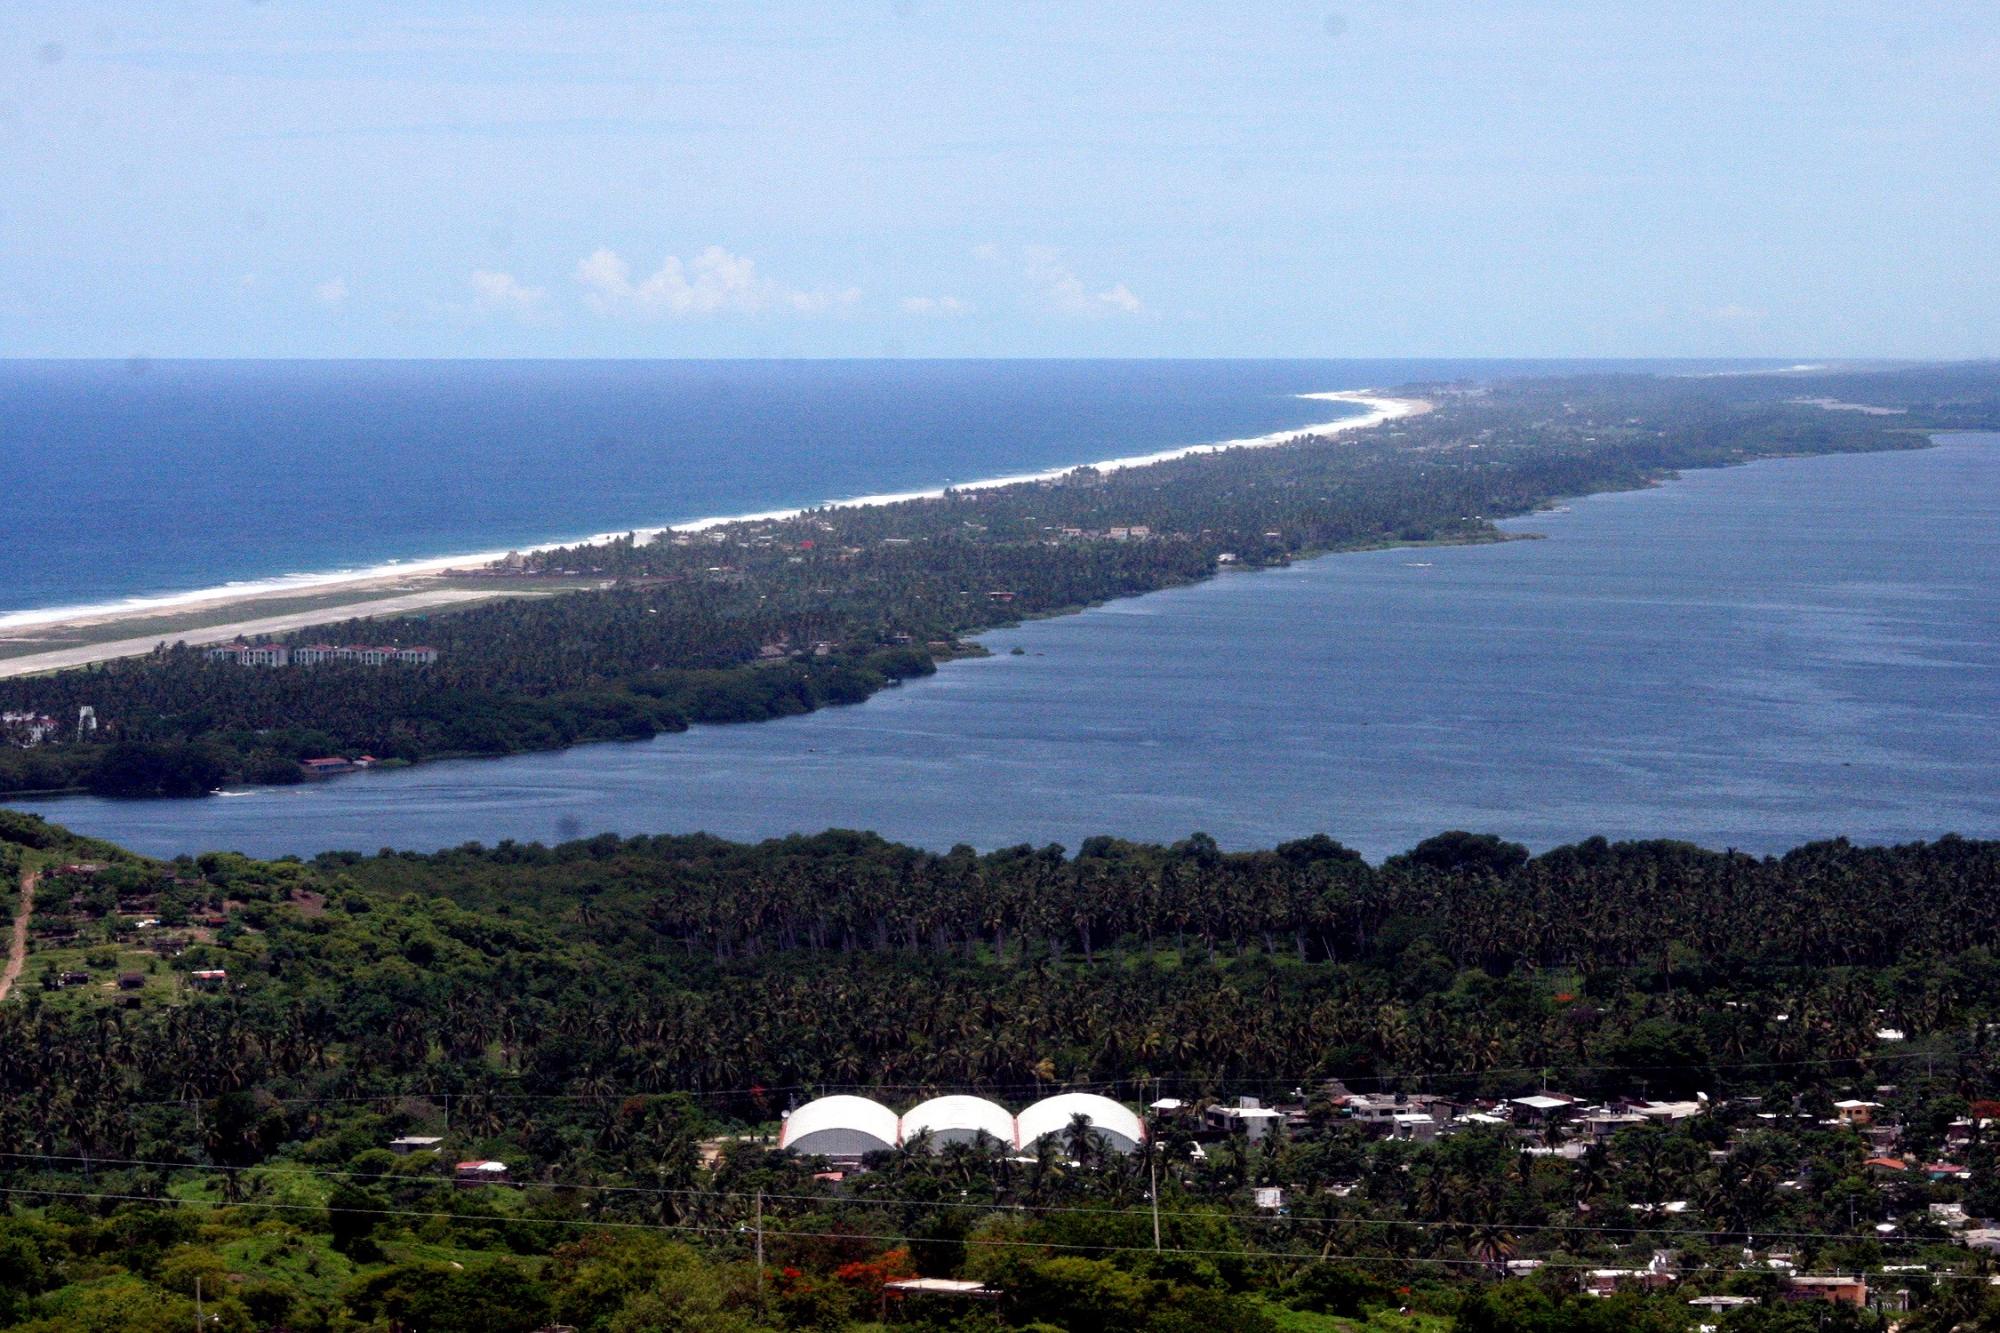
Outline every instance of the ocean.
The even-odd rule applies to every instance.
[[[99,608],[428,558],[500,551],[643,527],[943,485],[1290,429],[1340,416],[1341,408],[1296,395],[1429,379],[1535,373],[1639,363],[1352,361],[0,361],[0,630],[29,610]]]
[[[1585,837],[1672,838],[1768,853],[1833,835],[1878,843],[2000,830],[2000,435],[1955,435],[1924,451],[1777,460],[1691,474],[1658,488],[1590,497],[1504,526],[1544,540],[1334,555],[1275,571],[1241,573],[983,636],[993,657],[959,662],[858,705],[795,718],[553,753],[463,761],[178,803],[67,798],[23,803],[77,829],[158,854],[226,847],[263,855],[574,838],[599,832],[709,832],[745,840],[845,826],[935,848],[1078,842],[1097,833],[1167,841],[1201,830],[1238,849],[1323,831],[1377,858],[1449,827],[1496,832],[1539,849]]]

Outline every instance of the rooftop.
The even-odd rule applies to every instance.
[[[1523,1106],[1535,1110],[1551,1110],[1564,1108],[1574,1105],[1575,1099],[1558,1095],[1539,1094],[1511,1099],[1512,1104]]]

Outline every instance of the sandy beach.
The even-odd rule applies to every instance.
[[[357,589],[357,600],[317,611],[235,620],[221,624],[107,640],[0,659],[0,678],[58,670],[123,657],[138,656],[150,652],[162,642],[182,642],[196,646],[232,641],[240,636],[254,638],[286,633],[357,616],[395,615],[506,594],[505,590],[438,589],[382,598],[360,599],[367,589]],[[130,622],[136,629],[146,622],[142,619]]]
[[[198,645],[291,632],[359,616],[392,615],[507,595],[546,595],[548,589],[521,589],[499,582],[488,588],[444,587],[445,576],[479,570],[510,554],[499,550],[399,562],[366,570],[288,576],[234,586],[135,599],[115,605],[0,614],[0,647],[14,652],[0,658],[0,677],[34,674],[146,653],[165,641]],[[1424,399],[1391,397],[1365,390],[1298,394],[1301,399],[1355,404],[1367,409],[1360,414],[1249,438],[1211,442],[916,491],[859,496],[788,509],[712,517],[634,530],[641,542],[667,532],[701,531],[736,523],[784,520],[816,508],[851,508],[937,498],[951,491],[972,491],[1053,480],[1086,465],[1105,472],[1237,449],[1272,447],[1303,437],[1348,433],[1428,412],[1434,406]],[[549,544],[539,549],[600,543],[626,536],[621,531]]]

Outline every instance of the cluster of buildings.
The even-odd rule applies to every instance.
[[[27,711],[0,712],[0,746],[31,748],[65,741],[67,728],[51,715]],[[68,738],[80,744],[96,736],[99,726],[94,706],[83,705],[78,708],[74,736]]]
[[[1459,1098],[1423,1093],[1355,1093],[1333,1079],[1309,1099],[1302,1089],[1269,1105],[1252,1096],[1214,1104],[1161,1097],[1142,1113],[1095,1093],[1067,1093],[1043,1099],[1016,1114],[985,1098],[956,1094],[929,1099],[901,1114],[866,1097],[840,1095],[818,1098],[786,1114],[779,1140],[781,1150],[828,1159],[837,1169],[824,1178],[836,1181],[870,1154],[923,1141],[935,1150],[951,1143],[985,1143],[996,1150],[1024,1154],[1052,1135],[1065,1145],[1079,1115],[1103,1144],[1120,1153],[1135,1152],[1154,1128],[1169,1125],[1194,1137],[1196,1158],[1205,1156],[1200,1144],[1232,1138],[1259,1143],[1281,1125],[1300,1131],[1323,1127],[1327,1112],[1382,1139],[1428,1142],[1469,1129],[1503,1130],[1517,1137],[1526,1153],[1573,1159],[1631,1127],[1672,1124],[1719,1111],[1723,1105],[1700,1093],[1692,1100],[1616,1099],[1597,1103],[1555,1090],[1508,1098]],[[1950,1126],[1937,1162],[1897,1155],[1901,1130],[1886,1117],[1884,1101],[1853,1096],[1837,1102],[1825,1120],[1793,1107],[1767,1111],[1755,1097],[1731,1101],[1737,1138],[1783,1120],[1851,1129],[1867,1140],[1873,1154],[1866,1167],[1877,1180],[1965,1181],[1964,1149],[2000,1120],[1960,1120]],[[1872,1292],[1866,1277],[1798,1272],[1798,1255],[1745,1250],[1743,1267],[1776,1275],[1778,1300],[1820,1302],[1892,1310],[1908,1309],[1910,1292],[1894,1288]],[[1645,1267],[1592,1269],[1580,1275],[1587,1294],[1668,1290],[1681,1279],[1672,1251],[1658,1251]],[[1957,1203],[1930,1204],[1928,1215],[1970,1248],[2000,1254],[2000,1227],[1983,1228]],[[1712,1314],[1757,1301],[1755,1296],[1698,1296],[1690,1302]],[[1267,1187],[1255,1191],[1259,1211],[1283,1212],[1287,1190]],[[1635,1212],[1671,1215],[1690,1211],[1689,1201],[1630,1204]],[[1511,1276],[1531,1274],[1543,1261],[1519,1258],[1504,1265]],[[1893,1217],[1874,1228],[1886,1238],[1902,1230]],[[1346,1195],[1354,1186],[1335,1185],[1332,1193]],[[1801,1180],[1782,1182],[1781,1188],[1804,1188]],[[1877,1099],[1894,1093],[1886,1087],[1873,1090]]]
[[[300,760],[300,770],[306,778],[320,778],[372,769],[384,762],[373,755],[362,755],[357,757],[333,756],[312,757]]]
[[[457,1162],[453,1169],[454,1182],[462,1188],[511,1183],[508,1166],[502,1161],[490,1159],[471,1159]],[[389,1140],[388,1149],[400,1157],[415,1154],[438,1154],[444,1141],[440,1135],[411,1135]]]
[[[1790,1272],[1788,1260],[1778,1260],[1778,1299],[1787,1303],[1805,1302],[1900,1310],[1908,1309],[1910,1294],[1907,1290],[1872,1295],[1867,1277],[1856,1274],[1807,1274]],[[1581,1277],[1581,1291],[1587,1295],[1606,1298],[1626,1291],[1655,1292],[1670,1290],[1679,1280],[1678,1261],[1674,1251],[1656,1250],[1645,1268],[1601,1268],[1586,1270]],[[1690,1297],[1687,1304],[1704,1314],[1715,1315],[1762,1303],[1761,1296],[1714,1294]],[[1543,1266],[1540,1260],[1515,1260],[1505,1264],[1509,1276],[1527,1276]],[[1760,1266],[1753,1256],[1746,1254],[1745,1267]]]
[[[1028,1150],[1041,1138],[1066,1130],[1079,1114],[1105,1143],[1120,1152],[1132,1152],[1146,1139],[1146,1126],[1137,1113],[1109,1098],[1089,1093],[1065,1093],[1043,1099],[1016,1114],[985,1098],[957,1094],[930,1099],[901,1114],[868,1098],[842,1094],[815,1099],[786,1114],[780,1148],[854,1164],[868,1153],[901,1147],[923,1133],[933,1146],[989,1138],[1005,1149]],[[1576,1157],[1591,1143],[1607,1141],[1620,1130],[1648,1123],[1669,1124],[1708,1112],[1710,1101],[1623,1101],[1593,1105],[1569,1094],[1546,1092],[1509,1099],[1458,1100],[1437,1095],[1352,1093],[1336,1081],[1327,1085],[1321,1106],[1381,1137],[1428,1143],[1445,1134],[1476,1127],[1507,1127],[1529,1140],[1561,1140],[1543,1151]],[[1147,1109],[1161,1121],[1217,1135],[1238,1134],[1259,1143],[1280,1124],[1297,1131],[1307,1128],[1313,1116],[1302,1093],[1288,1101],[1268,1106],[1253,1096],[1202,1106],[1167,1097],[1153,1102]]]
[[[228,906],[199,908],[188,913],[185,925],[169,928],[161,919],[163,889],[193,889],[200,882],[174,875],[147,886],[121,888],[114,897],[100,885],[99,877],[107,867],[104,863],[85,861],[56,866],[47,873],[31,930],[36,948],[64,949],[103,939],[126,954],[125,970],[116,972],[103,987],[129,993],[121,998],[129,1008],[141,1003],[137,994],[148,986],[147,972],[132,967],[131,952],[150,953],[162,960],[176,959],[192,944],[213,940],[214,932],[230,924]],[[195,990],[220,991],[231,985],[226,968],[206,968],[187,972],[186,984]],[[91,971],[71,968],[58,971],[45,985],[65,991],[94,985]]]
[[[1549,1150],[1568,1156],[1580,1155],[1588,1144],[1606,1142],[1621,1130],[1644,1124],[1671,1124],[1706,1113],[1712,1105],[1704,1093],[1691,1101],[1616,1100],[1596,1104],[1566,1093],[1548,1091],[1507,1099],[1459,1099],[1429,1094],[1351,1093],[1335,1081],[1327,1091],[1336,1113],[1384,1136],[1426,1142],[1458,1130],[1482,1126],[1508,1128],[1528,1138],[1560,1138],[1563,1142]],[[1302,1104],[1294,1114],[1303,1117]]]
[[[23,711],[0,712],[0,744],[31,748],[49,742],[58,735],[59,725],[56,719],[45,714]]]
[[[1113,526],[1102,530],[1092,530],[1068,526],[1056,529],[1061,537],[1072,540],[1144,541],[1150,539],[1153,535],[1149,525]]]
[[[232,661],[245,666],[270,667],[304,666],[338,662],[369,666],[434,664],[439,658],[438,649],[429,646],[309,645],[294,648],[278,643],[212,645],[204,654],[211,661]]]

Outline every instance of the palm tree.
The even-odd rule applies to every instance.
[[[1029,1194],[1032,1201],[1039,1203],[1047,1201],[1065,1176],[1062,1154],[1054,1135],[1046,1135],[1036,1141],[1033,1147],[1034,1160],[1030,1170]]]
[[[1608,1170],[1608,1153],[1603,1144],[1589,1144],[1575,1163],[1571,1175],[1575,1204],[1580,1211],[1588,1208],[1590,1201],[1605,1187]]]
[[[1081,1168],[1088,1170],[1098,1166],[1105,1151],[1103,1141],[1087,1114],[1080,1112],[1073,1114],[1062,1132],[1063,1146],[1071,1161]]]
[[[1497,1217],[1486,1216],[1467,1226],[1465,1243],[1468,1254],[1500,1275],[1505,1276],[1507,1262],[1517,1251],[1517,1240]]]

